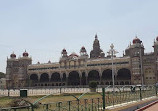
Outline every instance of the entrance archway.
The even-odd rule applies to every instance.
[[[82,84],[82,85],[86,85],[86,75],[84,71],[82,74],[82,80],[81,78]]]
[[[68,85],[80,85],[80,81],[79,74],[77,71],[73,71],[69,73],[68,81]]]
[[[30,80],[34,81],[38,81],[38,77],[37,74],[31,74],[30,76]]]
[[[112,80],[112,70],[108,69],[106,70],[104,70],[102,74],[102,80]]]
[[[124,68],[119,70],[118,71],[117,76],[117,80],[122,82],[119,84],[123,85],[124,84],[123,81],[129,81],[129,83],[125,82],[127,83],[124,83],[128,85],[131,81],[131,74],[129,69]]]
[[[61,82],[60,75],[60,74],[56,72],[52,74],[51,79],[52,82]]]
[[[97,81],[98,82],[100,80],[99,73],[97,70],[93,70],[89,72],[88,75],[88,82],[93,81]]]
[[[49,82],[49,75],[46,73],[42,73],[44,74],[41,74],[40,78],[40,82]]]

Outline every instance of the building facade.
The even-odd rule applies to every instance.
[[[62,49],[60,61],[56,63],[53,63],[49,60],[48,63],[40,64],[40,61],[36,64],[32,64],[32,59],[28,57],[28,52],[23,52],[27,55],[26,57],[24,53],[22,58],[16,59],[13,53],[7,61],[7,71],[8,79],[13,86],[16,82],[22,84],[21,80],[25,81],[28,79],[31,86],[70,86],[87,85],[91,81],[97,81],[98,84],[103,85],[112,85],[112,62],[111,55],[107,55],[105,58],[105,54],[100,47],[100,43],[96,34],[93,45],[93,49],[90,53],[90,58],[88,55],[85,47],[81,47],[79,55],[73,52],[69,56],[66,49]],[[115,84],[118,85],[142,84],[155,84],[158,80],[158,67],[157,63],[158,57],[158,36],[153,46],[155,52],[148,53],[144,53],[144,47],[142,41],[136,37],[130,45],[126,48],[125,53],[122,57],[116,57],[114,54],[113,62],[113,66],[115,78]],[[15,67],[16,71],[13,70]]]
[[[6,89],[6,78],[1,78],[0,81],[0,89]]]
[[[27,86],[28,82],[27,84],[28,78],[28,74],[27,70],[28,66],[32,64],[32,60],[29,56],[29,54],[25,51],[22,55],[22,57],[16,58],[16,54],[14,54],[14,51],[10,56],[10,58],[7,58],[6,76],[6,84],[7,88],[19,87],[23,87]]]

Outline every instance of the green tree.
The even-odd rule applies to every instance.
[[[0,73],[0,79],[3,78],[5,78],[5,73],[1,72]]]

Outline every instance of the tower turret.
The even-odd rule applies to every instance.
[[[80,57],[83,58],[88,58],[88,55],[86,50],[84,46],[80,49]]]
[[[144,54],[144,47],[142,41],[136,36],[133,40],[133,44],[131,44],[127,47],[129,48],[126,48],[125,53],[126,56],[135,57],[133,56],[138,56],[139,57],[141,53],[141,56],[145,55]],[[141,52],[140,53],[140,51],[141,51]]]
[[[100,49],[100,45],[97,34],[95,35],[95,39],[93,43],[93,49],[90,53],[90,58],[95,58],[104,57],[105,56],[104,52]]]
[[[154,53],[156,57],[158,54],[158,35],[156,38],[156,42],[154,39],[154,44],[153,49],[154,47]]]

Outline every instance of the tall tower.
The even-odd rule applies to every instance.
[[[19,58],[19,81],[25,81],[25,83],[23,82],[21,82],[21,86],[24,86],[28,84],[26,82],[28,78],[27,69],[28,65],[32,64],[32,59],[33,58],[29,57],[28,51],[27,53],[25,49],[25,52],[22,54],[23,56]]]
[[[125,56],[130,56],[131,60],[131,68],[132,76],[131,74],[132,79],[132,81],[131,79],[132,84],[144,84],[144,80],[143,69],[143,61],[144,51],[144,47],[141,40],[136,36],[134,40],[133,38],[133,44],[128,45],[130,46],[125,50]]]
[[[156,81],[158,81],[158,38],[157,36],[156,41],[154,39],[154,44],[153,49],[154,47],[154,52],[155,66],[155,73]]]
[[[28,65],[32,64],[32,60],[29,56],[28,58],[29,54],[25,51],[23,54],[23,57],[20,57],[17,59],[15,54],[13,53],[9,56],[11,57],[7,59],[6,75],[7,87],[10,88],[19,87],[23,87],[27,85],[26,82],[28,77],[27,76],[27,69]]]
[[[6,84],[8,88],[10,88],[15,87],[13,86],[17,83],[18,73],[18,68],[19,66],[18,59],[16,59],[16,54],[13,52],[10,56],[10,58],[7,58],[7,62],[6,73]]]
[[[105,57],[105,56],[104,52],[100,49],[100,45],[97,35],[95,35],[95,39],[93,43],[93,49],[90,53],[90,58],[100,58],[101,56],[101,58]]]
[[[154,47],[153,45],[154,51],[154,55],[157,56],[158,54],[158,38],[157,36],[156,41],[154,41]]]

